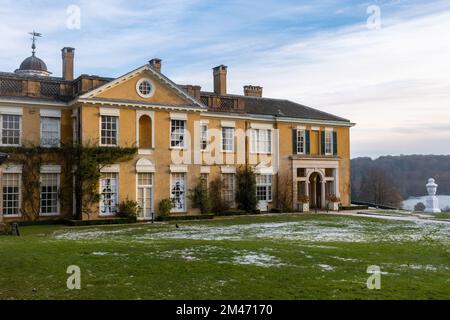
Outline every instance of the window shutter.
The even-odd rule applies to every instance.
[[[305,154],[309,155],[310,153],[310,132],[311,131],[307,130],[305,132],[305,145],[306,147]]]
[[[292,140],[293,150],[293,154],[297,154],[297,131],[298,130],[294,129],[292,131]]]
[[[321,134],[321,154],[324,155],[325,155],[325,131],[322,131]]]
[[[337,155],[337,147],[338,143],[337,138],[337,133],[335,130],[333,133],[333,154],[336,155]]]

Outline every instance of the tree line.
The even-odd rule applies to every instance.
[[[425,185],[429,178],[434,178],[439,186],[438,189],[438,194],[445,195],[450,195],[450,155],[402,155],[398,156],[384,156],[374,159],[367,157],[356,158],[351,160],[351,170],[352,200],[400,207],[402,200],[414,196],[421,196],[426,195]]]

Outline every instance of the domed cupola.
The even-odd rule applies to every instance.
[[[33,32],[29,34],[33,35],[32,42],[32,55],[24,60],[20,65],[19,69],[15,70],[15,73],[20,74],[34,76],[42,76],[47,77],[51,74],[48,70],[46,65],[44,61],[37,57],[36,58],[35,51],[36,47],[35,43],[36,41],[36,37],[40,37],[43,36],[39,33]]]

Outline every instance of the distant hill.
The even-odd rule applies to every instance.
[[[368,172],[372,169],[380,170],[388,176],[402,197],[406,199],[412,196],[416,197],[426,195],[425,185],[429,178],[435,178],[437,184],[439,185],[438,190],[438,194],[443,195],[450,195],[450,155],[403,155],[399,156],[383,156],[374,160],[364,157],[356,158],[351,160],[352,199],[355,201],[360,200],[361,190],[361,184]]]

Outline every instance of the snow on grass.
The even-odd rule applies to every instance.
[[[123,227],[119,229],[96,229],[60,231],[52,236],[57,239],[74,240],[109,240],[143,242],[151,240],[161,240],[172,239],[213,241],[228,240],[238,241],[243,240],[277,240],[315,242],[361,242],[416,241],[433,240],[449,242],[450,224],[427,223],[426,221],[385,221],[381,222],[363,218],[354,219],[333,217],[328,220],[304,220],[284,222],[273,222],[227,225],[197,223],[181,225],[179,229],[173,228],[169,225],[156,228],[152,226],[130,227]],[[329,245],[330,249],[335,248]]]
[[[93,252],[92,255],[99,256],[104,256],[108,255],[117,256],[127,256],[127,254],[114,253],[108,252],[103,252],[99,251],[101,252]]]
[[[214,262],[222,264],[247,265],[253,265],[261,267],[278,267],[287,265],[278,258],[265,252],[259,251],[229,249],[215,246],[202,245],[204,246],[197,246],[188,248],[154,252],[148,254],[163,259],[181,259],[187,261],[205,261]]]
[[[323,271],[334,271],[335,269],[334,267],[326,264],[318,264],[317,266]]]
[[[261,267],[275,267],[286,266],[279,259],[273,256],[267,254],[255,252],[245,252],[245,253],[238,255],[233,258],[233,264],[244,265],[253,265]]]

